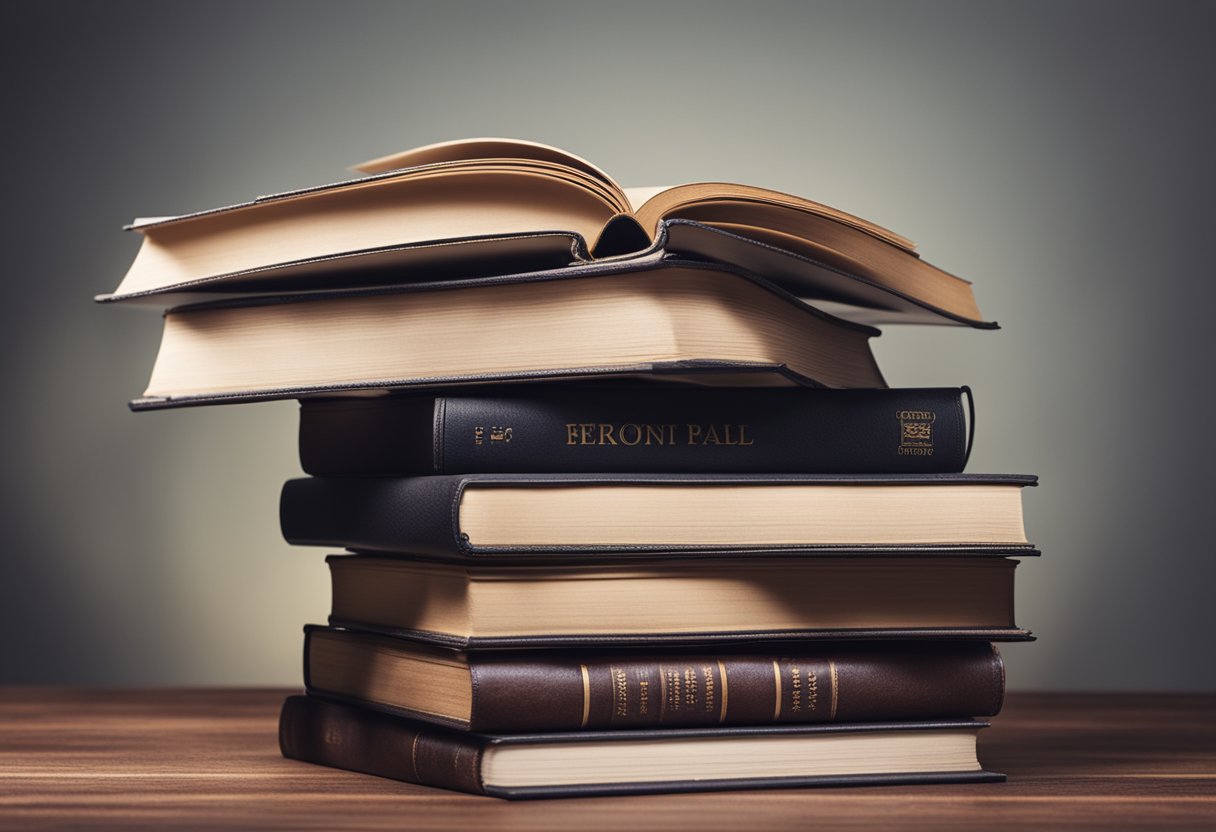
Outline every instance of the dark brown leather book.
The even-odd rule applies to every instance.
[[[974,413],[968,388],[839,390],[803,388],[739,390],[684,387],[564,386],[518,390],[470,391],[462,395],[329,399],[307,399],[301,402],[299,444],[301,466],[313,476],[399,477],[467,473],[679,473],[949,473],[963,471],[974,429]]]
[[[396,634],[459,649],[604,645],[715,644],[777,640],[864,638],[968,638],[986,641],[1027,638],[1014,623],[1013,595],[1016,561],[992,554],[916,556],[907,555],[740,557],[718,556],[614,561],[590,557],[583,562],[483,565],[372,555],[329,556],[333,596],[330,625]]]
[[[431,145],[360,165],[365,178],[262,197],[251,202],[183,216],[138,221],[131,226],[145,237],[138,255],[115,294],[98,299],[147,302],[166,307],[224,294],[284,293],[319,287],[348,289],[391,282],[439,281],[516,273],[608,258],[631,260],[674,255],[735,265],[772,278],[793,294],[863,323],[908,322],[951,323],[991,329],[981,316],[969,283],[921,260],[912,241],[858,217],[800,197],[745,185],[705,183],[666,188],[625,189],[592,164],[558,148],[514,140],[478,139]]]
[[[943,719],[995,715],[1001,707],[1004,689],[1003,664],[994,646],[982,641],[762,644],[732,649],[643,650],[451,651],[408,639],[310,625],[306,630],[304,679],[310,693],[461,729],[482,732],[562,731]]]
[[[283,536],[293,544],[337,546],[366,551],[400,552],[457,560],[490,560],[547,554],[566,559],[588,553],[647,555],[681,552],[718,552],[735,555],[747,552],[987,552],[1035,554],[1023,526],[1022,489],[1037,484],[1033,476],[966,474],[881,475],[657,474],[480,474],[390,478],[302,478],[286,482],[279,504]]]
[[[285,700],[280,719],[280,748],[285,757],[417,784],[505,798],[533,798],[785,787],[999,781],[1005,777],[982,769],[976,753],[976,735],[987,723],[972,721],[907,722],[642,731],[578,732],[510,735],[465,733],[382,713],[296,695]]]

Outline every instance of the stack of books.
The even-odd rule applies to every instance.
[[[333,587],[329,625],[305,628],[305,693],[284,702],[279,742],[286,757],[408,781],[509,798],[829,784],[951,782],[1001,779],[978,762],[977,735],[1002,704],[1005,671],[993,642],[1031,638],[1013,622],[1014,556],[1037,555],[1023,528],[1021,493],[1033,476],[963,474],[976,421],[968,388],[887,389],[867,343],[881,323],[934,323],[986,328],[968,284],[922,261],[906,239],[838,210],[756,187],[710,184],[628,191],[585,160],[540,144],[488,139],[434,145],[361,165],[364,178],[176,218],[137,222],[145,243],[118,291],[100,299],[166,308],[164,336],[148,388],[135,410],[299,397],[302,477],[283,487],[280,522],[289,542],[346,550],[328,558]]]

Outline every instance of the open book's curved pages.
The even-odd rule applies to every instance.
[[[475,139],[429,146],[364,164],[362,178],[266,196],[247,202],[181,216],[133,222],[130,227],[144,236],[142,247],[118,288],[101,301],[137,301],[167,307],[225,297],[452,280],[555,268],[599,259],[626,260],[668,253],[720,262],[761,273],[798,297],[858,323],[940,323],[992,328],[979,312],[970,283],[920,260],[911,241],[871,222],[810,200],[758,187],[726,183],[698,183],[658,189],[625,189],[589,162],[557,148],[505,139]],[[643,192],[650,197],[638,206],[631,200]]]

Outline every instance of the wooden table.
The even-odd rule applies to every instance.
[[[1009,774],[1005,784],[800,790],[564,800],[514,803],[435,790],[283,760],[277,750],[276,721],[282,690],[105,690],[0,688],[0,828],[381,829],[609,829],[619,832],[656,828],[708,830],[877,827],[926,829],[1075,828],[1216,828],[1216,696],[1011,694],[1004,711],[982,736],[981,759],[988,768]]]

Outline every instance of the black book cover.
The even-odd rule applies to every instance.
[[[805,388],[711,389],[624,386],[613,388],[583,386],[446,396],[302,400],[299,445],[302,466],[309,475],[390,477],[472,473],[953,473],[963,470],[974,431],[974,414],[968,388],[841,390]]]
[[[733,552],[776,553],[831,553],[876,552],[1037,554],[1035,549],[1027,543],[1000,544],[816,545],[813,541],[789,545],[700,545],[668,544],[627,546],[593,545],[527,546],[477,544],[461,528],[461,499],[469,487],[486,488],[563,489],[623,486],[685,486],[692,488],[723,486],[843,485],[871,488],[899,485],[931,486],[945,490],[955,486],[992,485],[1018,488],[1037,484],[1033,476],[962,474],[888,475],[612,475],[481,474],[398,478],[299,478],[285,483],[280,500],[281,531],[289,544],[333,546],[376,552],[398,552],[440,558],[564,555],[595,553],[640,556],[650,554]]]

